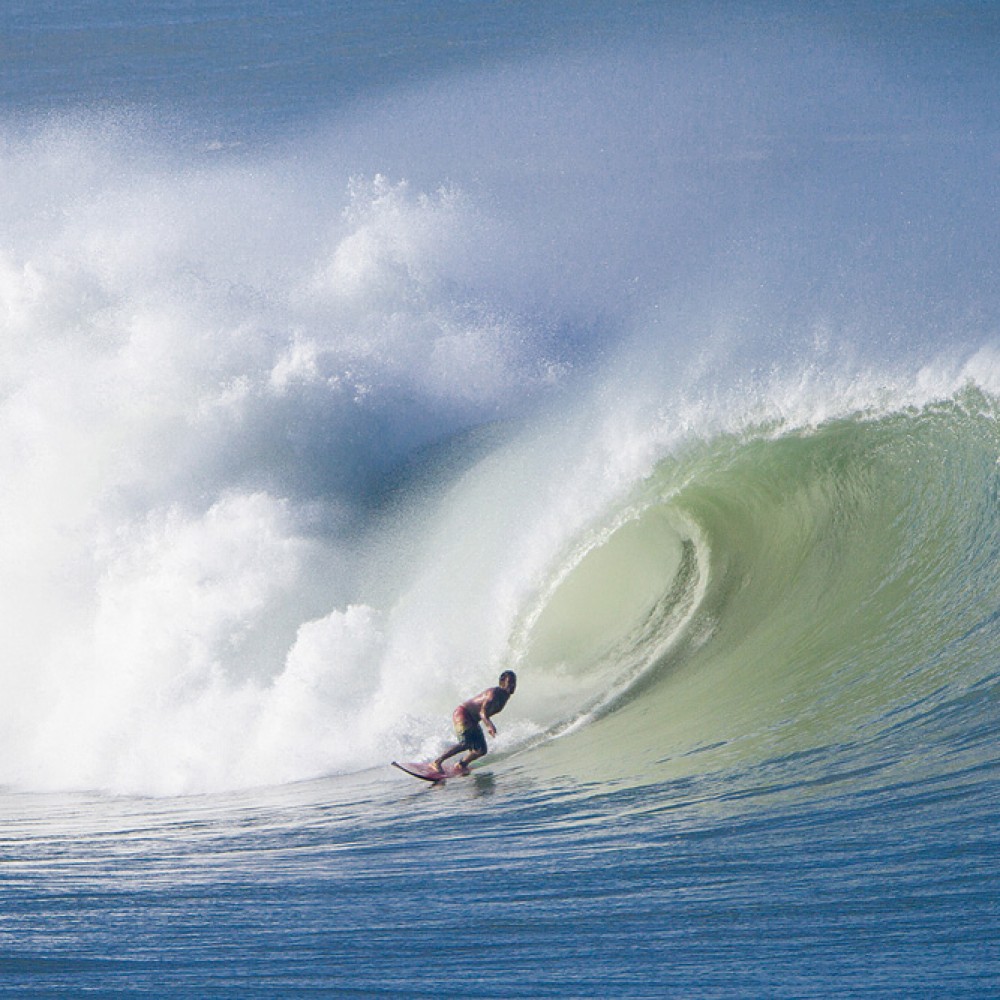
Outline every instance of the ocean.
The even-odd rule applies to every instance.
[[[2,996],[645,998],[990,997],[1000,990],[1000,218],[1000,8],[991,2],[424,2],[8,0],[0,14],[0,988]],[[519,685],[471,776],[428,785],[389,767],[392,760],[430,760],[451,741],[450,711],[512,668]]]

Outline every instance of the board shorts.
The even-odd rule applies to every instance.
[[[453,714],[453,725],[460,744],[464,750],[473,751],[481,755],[486,754],[487,750],[486,740],[481,726],[477,720],[472,718],[462,709],[458,707]]]

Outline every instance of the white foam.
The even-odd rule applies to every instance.
[[[380,613],[350,601],[359,562],[355,529],[368,494],[415,449],[514,408],[549,383],[552,368],[529,334],[476,295],[485,221],[457,191],[413,192],[406,182],[343,180],[341,202],[327,219],[301,228],[310,192],[282,189],[275,164],[169,167],[135,149],[123,155],[118,132],[103,142],[86,122],[7,144],[4,215],[12,238],[0,258],[0,307],[5,333],[0,435],[4,473],[2,544],[5,735],[0,780],[35,787],[79,785],[162,791],[284,780],[368,761],[387,725],[359,737],[379,685]]]

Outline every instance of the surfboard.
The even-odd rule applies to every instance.
[[[435,783],[443,781],[447,778],[465,775],[470,773],[459,768],[457,764],[444,766],[440,771],[429,764],[414,762],[402,762],[391,761],[393,766],[417,778]]]

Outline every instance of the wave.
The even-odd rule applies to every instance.
[[[410,564],[392,586],[377,582],[366,596],[303,620],[302,598],[330,568],[284,502],[258,493],[219,500],[197,519],[173,509],[122,534],[97,587],[90,648],[77,649],[44,679],[64,693],[44,704],[38,674],[20,679],[39,703],[38,715],[23,721],[10,756],[40,785],[72,783],[131,791],[173,792],[272,783],[367,767],[384,758],[434,752],[451,703],[507,666],[517,669],[522,682],[497,747],[508,752],[569,740],[578,766],[602,772],[606,756],[632,776],[687,761],[763,759],[892,734],[998,682],[989,650],[996,637],[997,397],[972,383],[947,398],[799,424],[776,419],[726,433],[682,437],[624,488],[620,473],[607,480],[609,454],[553,476],[551,430],[514,439],[457,473],[449,488],[380,520],[379,557]],[[83,676],[68,669],[93,656]]]
[[[956,705],[971,717],[987,708],[999,678],[988,649],[996,639],[997,488],[1000,484],[996,397],[972,385],[950,397],[889,413],[849,415],[806,428],[774,427],[711,440],[662,464],[641,488],[675,516],[697,526],[708,574],[697,608],[665,653],[649,645],[644,675],[616,704],[619,716],[595,742],[588,759],[604,757],[610,743],[631,774],[655,764],[688,767],[684,760],[700,749],[699,769],[723,759],[727,765],[883,741],[918,749],[928,771],[947,766],[953,750]],[[969,743],[970,726],[959,741],[962,748],[988,752],[983,730]]]
[[[282,142],[220,146],[150,120],[150,112],[81,112],[2,125],[4,249],[0,250],[0,461],[3,471],[0,528],[0,782],[23,788],[92,788],[161,793],[242,787],[359,770],[393,756],[432,753],[452,705],[511,665],[523,675],[497,748],[576,746],[591,758],[621,726],[639,767],[705,746],[807,745],[813,731],[836,739],[987,681],[990,525],[996,459],[995,236],[984,213],[983,142],[961,145],[939,127],[949,111],[917,92],[905,103],[923,138],[885,128],[876,88],[847,87],[855,133],[821,100],[822,75],[811,60],[785,59],[783,76],[733,51],[665,56],[631,42],[628,52],[548,57],[358,103]],[[731,57],[745,70],[738,88],[718,68]],[[849,76],[831,50],[822,66]]]

